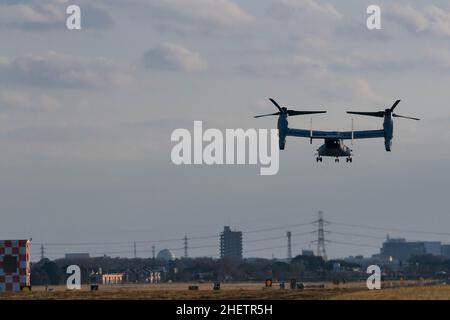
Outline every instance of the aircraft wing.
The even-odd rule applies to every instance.
[[[348,139],[346,140],[352,139],[352,131],[323,131],[313,130],[311,135],[311,130],[299,129],[292,129],[288,128],[285,135],[289,136],[309,138],[316,139]],[[385,135],[384,130],[380,129],[381,130],[371,130],[353,131],[353,139],[383,138]]]
[[[353,131],[353,138],[355,139],[359,139],[378,138],[384,138],[385,134],[384,130],[380,129],[378,130],[369,130]],[[344,139],[352,139],[352,131],[346,131],[348,132],[343,132],[343,134],[347,137]]]

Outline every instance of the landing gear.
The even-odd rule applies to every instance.
[[[352,157],[347,157],[346,160],[347,164],[348,162],[352,163]]]
[[[339,162],[339,158],[337,157],[336,156],[335,162],[338,163]]]
[[[322,162],[322,157],[318,156],[317,158],[316,156],[316,162]]]

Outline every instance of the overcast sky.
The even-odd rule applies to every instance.
[[[320,209],[328,221],[450,233],[450,213],[448,207],[450,168],[450,6],[447,1],[403,1],[223,0],[46,0],[7,0],[0,3],[0,36],[2,40],[0,55],[0,238],[33,238],[34,243],[46,243],[48,255],[53,258],[71,252],[132,256],[132,246],[121,242],[150,241],[138,244],[138,256],[151,256],[151,240],[216,235],[226,224],[240,230],[255,230],[314,221]],[[276,118],[252,119],[253,114],[276,112],[268,97],[275,97],[281,104],[303,109],[319,108],[328,110],[328,114],[313,117],[314,128],[326,130],[349,130],[352,122],[345,110],[378,111],[388,107],[397,99],[403,100],[396,110],[399,114],[420,117],[420,122],[396,119],[392,153],[385,152],[383,140],[355,141],[353,164],[326,159],[317,165],[314,154],[321,141],[310,144],[307,139],[288,138],[286,150],[280,153],[280,170],[277,176],[259,176],[259,166],[174,166],[170,159],[172,131],[177,128],[192,128],[194,120],[204,120],[204,128],[276,128]],[[450,237],[352,228],[329,224],[327,230],[374,236],[369,238],[327,233],[330,240],[355,244],[330,243],[327,248],[330,257],[377,253],[385,233],[413,240],[440,240],[450,243]],[[243,243],[245,256],[286,257],[286,248],[251,251],[262,248],[283,246],[287,240],[281,239]],[[287,229],[295,234],[314,230],[314,226],[292,226],[271,231],[244,234],[245,241],[285,235]],[[82,9],[82,31],[68,31],[65,26],[66,6],[76,3]],[[366,6],[375,3],[382,7],[382,30],[369,31],[366,27]],[[316,235],[293,235],[294,254],[316,246],[308,244]],[[355,117],[355,130],[381,128],[381,119]],[[54,246],[50,243],[84,243],[118,241],[118,245]],[[193,249],[189,255],[218,255],[218,247]],[[309,117],[292,117],[289,126],[309,128]],[[182,241],[155,244],[157,249],[182,247]],[[215,245],[216,239],[192,240],[191,246]],[[33,260],[39,256],[39,247],[34,245]]]

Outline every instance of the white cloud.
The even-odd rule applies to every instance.
[[[140,17],[146,20],[154,27],[160,31],[173,31],[186,33],[190,32],[223,33],[238,31],[254,22],[254,18],[244,11],[241,7],[231,0],[126,0],[99,0],[95,1],[85,0],[78,0],[74,3],[80,5],[82,12],[82,29],[110,27],[113,23],[112,12],[113,6],[120,9],[121,13],[130,14],[133,18]],[[16,29],[28,31],[65,30],[66,8],[74,1],[64,0],[9,0],[0,2],[0,28]]]
[[[446,10],[433,5],[426,8],[426,12],[429,17],[431,21],[431,30],[438,34],[446,36],[450,36],[450,10]]]
[[[109,59],[101,57],[91,58],[82,58],[55,52],[48,52],[47,54],[41,55],[30,55],[17,57],[9,60],[5,59],[0,64],[0,83],[17,83],[34,86],[43,86],[71,88],[83,88],[103,87],[111,85],[122,85],[131,82],[130,72],[130,68],[118,64]]]
[[[255,74],[257,75],[266,73],[275,74],[279,76],[297,76],[308,75],[313,72],[332,73],[344,72],[348,73],[365,70],[386,71],[391,71],[410,67],[412,63],[416,64],[423,61],[417,59],[411,62],[403,57],[387,53],[378,53],[363,51],[356,51],[346,54],[342,54],[336,51],[330,51],[321,53],[302,53],[289,55],[281,57],[268,59],[262,64],[251,64],[242,66],[241,69],[244,73]]]
[[[382,98],[380,96],[373,88],[367,79],[358,76],[337,74],[326,72],[315,74],[309,76],[305,89],[306,90],[316,96],[320,96],[325,101],[335,102],[336,101],[342,101],[359,103],[360,105],[375,104],[383,102]]]
[[[158,70],[178,70],[190,72],[204,69],[207,67],[207,63],[203,60],[198,52],[194,52],[187,49],[182,46],[172,43],[164,43],[159,46],[148,51],[144,54],[143,61],[146,68]]]
[[[252,23],[255,20],[239,6],[231,0],[131,0],[127,1],[115,0],[112,2],[130,12],[141,12],[147,20],[159,30],[165,30],[181,32],[190,32],[194,31],[209,32],[220,32],[238,30]]]
[[[450,52],[446,49],[429,49],[426,54],[425,58],[429,63],[429,65],[434,66],[440,68],[450,68]]]
[[[21,90],[10,89],[0,88],[0,110],[28,111],[49,111],[58,108],[59,104],[57,100],[53,97],[45,93],[37,92],[32,93]]]
[[[58,30],[64,31],[66,27],[66,9],[68,5],[73,4],[67,0],[9,0],[4,3],[0,4],[0,27],[17,29],[29,31]],[[78,0],[77,4],[81,5],[82,9],[83,25],[84,28],[103,28],[112,25],[112,19],[106,10],[102,10],[95,6],[89,1]]]
[[[280,50],[284,48],[294,50],[302,49],[308,51],[316,50],[320,51],[325,50],[332,45],[335,39],[342,36],[346,37],[350,32],[354,32],[355,28],[348,16],[344,16],[333,4],[324,1],[308,0],[301,1],[291,0],[272,0],[266,10],[266,14],[268,17],[264,23],[266,27],[271,29],[269,35],[277,33],[277,38],[271,40],[274,49]]]
[[[1,6],[1,13],[2,23],[6,24],[35,23],[52,23],[62,21],[64,21],[65,12],[62,8],[66,1],[51,1],[43,2],[27,1],[29,2],[21,1],[17,1],[13,2],[8,2]]]
[[[415,32],[423,32],[428,28],[429,24],[427,19],[423,13],[410,5],[393,4],[387,12],[390,16],[394,17],[396,21],[403,25],[408,29]]]
[[[441,8],[434,5],[427,5],[420,9],[408,4],[398,4],[398,3],[390,6],[389,10],[387,12],[393,19],[402,25],[411,32],[416,33],[431,33],[442,36],[450,36],[450,9]]]
[[[268,11],[271,16],[277,19],[283,20],[297,17],[298,15],[307,16],[322,16],[322,18],[326,18],[335,19],[339,20],[343,18],[342,14],[339,12],[337,10],[332,4],[315,0],[304,0],[300,1],[296,0],[277,0],[270,6]]]

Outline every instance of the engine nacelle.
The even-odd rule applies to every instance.
[[[392,139],[389,139],[385,137],[385,142],[384,140],[385,146],[385,150],[388,152],[392,151],[391,150],[392,143]]]
[[[280,150],[284,150],[285,149],[286,139],[286,135],[288,127],[288,123],[286,114],[282,113],[279,116],[278,120],[278,124],[279,144],[279,148]]]
[[[385,112],[383,127],[384,129],[384,134],[385,150],[389,152],[391,151],[392,142],[393,134],[393,130],[394,126],[393,125],[392,114],[390,110],[391,109],[386,109]]]

